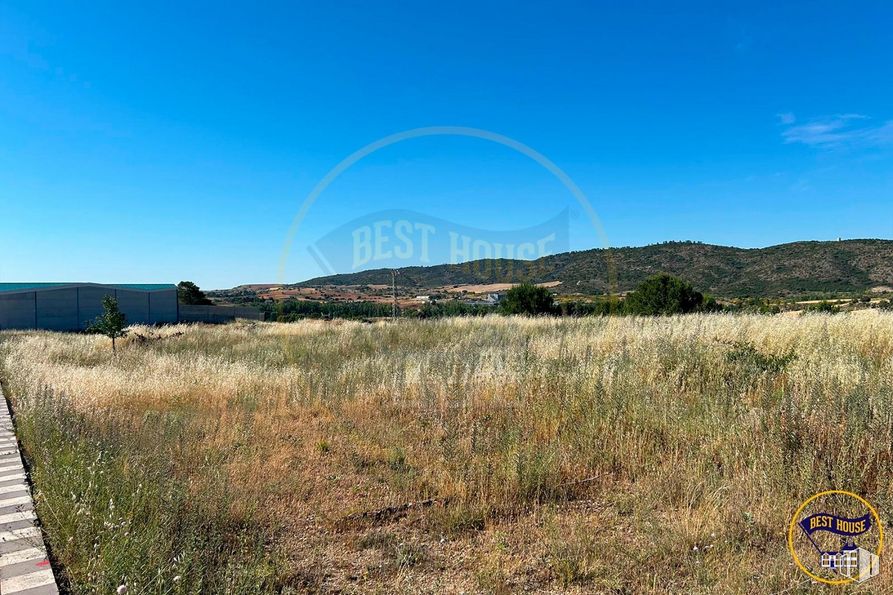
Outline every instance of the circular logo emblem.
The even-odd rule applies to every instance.
[[[877,512],[869,502],[857,494],[841,490],[829,490],[817,494],[804,501],[793,515],[788,530],[788,546],[795,562],[800,569],[814,580],[834,585],[865,581],[877,575],[879,568],[879,559],[883,546],[883,527]]]

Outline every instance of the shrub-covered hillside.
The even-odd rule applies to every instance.
[[[631,290],[648,277],[663,271],[689,280],[698,291],[726,297],[758,296],[773,297],[822,293],[863,292],[877,286],[893,286],[893,240],[876,240],[816,241],[798,242],[757,249],[736,248],[692,242],[670,242],[642,247],[598,249],[547,256],[535,261],[489,260],[453,265],[408,268],[401,270],[401,284],[422,289],[462,284],[561,281],[555,290],[564,293],[594,293]],[[390,284],[390,270],[378,269],[363,272],[322,277],[303,282],[299,286]]]

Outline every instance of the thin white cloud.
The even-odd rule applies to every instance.
[[[893,120],[888,120],[882,125],[872,130],[868,137],[870,141],[875,144],[885,144],[883,145],[893,144]]]
[[[793,113],[786,113],[777,115],[785,128],[781,133],[785,142],[791,144],[796,143],[822,149],[847,147],[852,148],[861,148],[878,147],[893,144],[893,119],[879,124],[873,123],[869,117],[861,114],[851,113],[818,118],[798,125]]]

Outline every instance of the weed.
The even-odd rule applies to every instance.
[[[125,579],[135,592],[166,592],[180,575],[174,592],[383,591],[486,589],[657,592],[755,592],[754,573],[778,591],[798,584],[780,536],[799,501],[828,486],[855,488],[880,510],[893,508],[890,462],[893,458],[893,315],[876,309],[828,316],[689,315],[684,317],[537,319],[490,317],[403,321],[398,325],[313,321],[289,324],[170,327],[152,331],[171,340],[140,341],[150,331],[138,328],[119,342],[117,358],[99,336],[45,333],[0,333],[0,366],[37,492],[37,510],[58,563],[75,593],[108,592]],[[492,555],[490,532],[498,530],[510,546]],[[893,582],[882,574],[874,581],[879,593],[893,590]],[[711,553],[692,556],[691,548],[709,543]]]
[[[400,542],[393,549],[393,558],[395,563],[398,568],[403,569],[410,568],[422,563],[427,559],[427,554],[424,547],[416,544],[406,543]]]
[[[782,355],[767,354],[760,351],[753,345],[749,343],[741,341],[732,343],[733,349],[726,354],[727,361],[732,364],[738,364],[752,367],[762,372],[778,373],[782,371],[792,362],[798,357],[792,350]]]

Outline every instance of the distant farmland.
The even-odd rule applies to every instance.
[[[490,592],[539,591],[656,593],[803,592],[811,586],[793,565],[783,536],[797,503],[823,488],[844,486],[865,496],[881,511],[893,510],[893,314],[865,311],[831,316],[694,315],[664,318],[465,318],[368,324],[345,321],[138,328],[113,357],[106,339],[97,336],[43,333],[0,333],[1,376],[17,415],[18,435],[31,462],[38,509],[53,555],[76,593],[109,592],[126,583],[132,593],[261,592]],[[867,586],[879,593],[893,590],[888,559],[882,558],[882,573]]]

